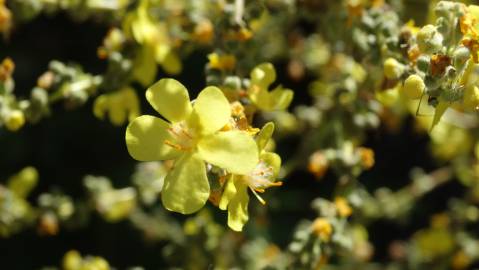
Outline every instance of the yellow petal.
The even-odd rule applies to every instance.
[[[276,74],[274,66],[270,63],[264,63],[255,67],[252,71],[250,75],[253,84],[258,84],[262,87],[267,87],[276,80]]]
[[[219,204],[219,208],[222,210],[226,210],[228,205],[235,195],[236,195],[237,191],[237,190],[234,183],[233,175],[230,175],[228,178],[227,182],[221,197]]]
[[[193,126],[198,126],[203,134],[209,134],[217,131],[227,124],[231,115],[231,109],[228,101],[221,90],[216,87],[210,86],[201,91],[194,103],[193,108],[193,113],[191,119],[189,119],[189,123]]]
[[[150,87],[146,92],[146,98],[153,108],[169,121],[174,122],[179,122],[186,119],[191,114],[191,106],[187,89],[182,84],[176,80],[167,78],[168,79],[162,79]]]
[[[263,150],[272,136],[272,135],[274,131],[274,123],[272,122],[268,122],[263,126],[261,130],[258,134],[256,138],[256,141],[258,146],[258,150],[261,151]]]
[[[229,131],[225,132],[220,132],[201,138],[198,143],[198,151],[202,158],[207,162],[227,170],[232,173],[246,175],[254,169],[258,162],[258,151],[257,146],[253,138],[248,135],[244,132],[238,131]]]
[[[249,199],[247,186],[241,181],[235,181],[235,186],[237,190],[236,194],[229,204],[228,207],[228,226],[233,230],[237,231],[241,231],[244,225],[248,220],[249,216],[248,215],[248,205]]]
[[[157,66],[154,57],[154,51],[151,46],[145,45],[137,53],[134,64],[133,72],[133,76],[141,85],[145,87],[151,84],[154,80],[156,76],[157,72]]]
[[[101,95],[96,98],[94,103],[93,106],[93,114],[98,118],[102,120],[103,120],[105,115],[105,111],[107,110],[108,104],[108,99],[107,95]]]
[[[289,89],[285,89],[281,87],[277,87],[277,88],[270,92],[271,103],[272,107],[271,109],[276,110],[283,110],[287,108],[290,104],[293,98],[294,91],[293,93],[293,91]]]
[[[204,206],[210,194],[210,188],[206,173],[205,163],[195,154],[185,154],[177,160],[172,171],[166,176],[164,186],[162,192],[162,201],[166,209],[184,214],[188,214],[196,212]]]
[[[126,142],[128,151],[133,158],[140,161],[148,161],[172,159],[179,156],[180,152],[169,146],[164,143],[165,140],[173,140],[167,129],[169,128],[169,124],[161,119],[159,118],[147,115],[143,115],[132,121],[128,126],[126,132]]]

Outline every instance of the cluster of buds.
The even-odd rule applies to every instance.
[[[442,1],[436,5],[435,11],[437,18],[434,24],[428,24],[419,29],[411,24],[406,25],[402,30],[400,46],[407,61],[403,62],[394,58],[388,58],[384,63],[384,77],[391,82],[402,82],[402,92],[407,98],[419,100],[419,106],[427,104],[435,108],[433,126],[437,124],[441,117],[449,107],[462,111],[477,111],[479,107],[479,94],[478,81],[479,67],[478,62],[479,36],[476,28],[479,22],[479,7],[473,5],[467,6],[461,3]]]

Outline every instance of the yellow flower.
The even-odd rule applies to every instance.
[[[212,40],[214,36],[214,29],[213,25],[210,20],[206,19],[202,20],[195,26],[193,34],[193,39],[197,41],[202,44],[209,44]]]
[[[135,67],[139,67],[134,70],[134,76],[144,85],[150,84],[153,80],[156,74],[156,68],[155,63],[159,63],[165,71],[170,74],[178,74],[182,68],[182,64],[180,58],[174,50],[174,43],[170,37],[168,25],[163,22],[155,21],[149,14],[150,9],[148,0],[141,0],[138,8],[127,15],[124,21],[123,27],[126,34],[134,38],[140,44],[144,46],[139,50]],[[154,74],[149,76],[143,75],[146,71],[147,74]]]
[[[471,258],[462,250],[458,250],[454,255],[451,262],[453,270],[458,270],[467,269],[472,262]]]
[[[358,149],[360,157],[361,163],[361,164],[365,169],[369,169],[373,167],[375,162],[374,157],[374,152],[372,149],[364,147],[359,147]]]
[[[4,34],[8,35],[11,29],[12,25],[12,14],[10,10],[6,7],[5,2],[4,0],[0,0],[0,33],[4,33]]]
[[[205,162],[219,167],[236,174],[246,174],[254,169],[258,161],[258,151],[253,138],[244,132],[235,130],[227,131],[220,131],[228,122],[231,116],[230,104],[220,89],[210,86],[201,91],[192,106],[187,89],[180,83],[173,79],[162,79],[146,91],[146,97],[149,102],[167,121],[153,116],[144,115],[137,118],[129,124],[126,133],[126,140],[128,151],[133,158],[142,161],[167,160],[175,160],[174,168],[166,175],[162,195],[162,200],[165,207],[170,210],[186,214],[196,212],[205,204],[210,195],[210,190]]]
[[[230,71],[234,69],[236,65],[236,59],[234,55],[228,54],[223,55],[219,55],[216,53],[212,53],[208,55],[209,64],[208,62],[208,64],[211,69],[217,69],[223,71]]]
[[[274,66],[270,63],[264,63],[255,67],[250,74],[251,84],[247,92],[250,99],[258,108],[264,111],[285,110],[291,103],[294,94],[292,90],[284,88],[280,86],[271,91],[268,90],[269,86],[276,80],[276,72]]]
[[[19,130],[25,123],[25,117],[22,111],[20,110],[11,110],[6,116],[4,120],[5,127],[9,130],[14,132]]]
[[[137,95],[134,89],[127,87],[118,91],[108,94],[101,95],[97,97],[94,103],[93,108],[94,115],[98,118],[103,120],[105,118],[105,114],[108,113],[111,122],[115,125],[119,126],[124,124],[126,120],[131,121],[137,117],[140,113],[139,102]]]
[[[11,77],[15,68],[15,65],[11,58],[8,57],[4,59],[0,65],[0,81],[4,82],[5,81]]]
[[[322,241],[327,242],[330,240],[333,230],[331,223],[325,218],[316,218],[313,223],[312,226],[312,230],[315,235],[319,237]]]
[[[345,198],[343,197],[336,197],[334,201],[334,203],[337,209],[339,216],[344,217],[349,217],[352,213],[352,209]]]
[[[325,174],[326,173],[329,166],[329,163],[325,155],[320,151],[316,151],[309,157],[308,170],[310,172],[318,179],[322,178]]]
[[[476,39],[479,37],[479,34],[477,30],[477,19],[476,15],[479,10],[479,6],[471,5],[466,9],[466,10],[465,14],[461,17],[459,22],[461,33],[465,35],[473,38]]]

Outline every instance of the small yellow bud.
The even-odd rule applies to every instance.
[[[316,219],[315,219],[312,225],[312,229],[315,234],[322,240],[326,242],[328,242],[329,241],[332,234],[333,229],[329,221],[325,218],[318,218]]]
[[[360,147],[358,148],[361,164],[365,169],[369,169],[373,167],[375,162],[374,153],[374,152],[372,149],[364,147]]]
[[[384,73],[387,79],[398,79],[402,74],[404,70],[404,69],[403,65],[393,58],[388,58],[384,63]]]
[[[423,80],[420,76],[413,74],[408,77],[405,82],[403,90],[406,96],[411,99],[417,99],[421,98],[422,95],[425,88],[425,84]]]
[[[336,197],[334,201],[334,203],[337,209],[339,216],[343,217],[347,217],[351,215],[352,213],[352,209],[345,198],[343,197]]]
[[[214,36],[214,27],[212,23],[208,20],[207,19],[200,22],[196,25],[194,29],[193,38],[197,41],[202,44],[208,44],[213,40]]]
[[[319,179],[323,177],[327,171],[328,167],[329,167],[329,163],[326,157],[322,152],[318,151],[317,151],[310,156],[308,166],[308,171],[315,175],[316,178]]]
[[[23,112],[19,110],[12,110],[7,116],[4,123],[7,129],[11,131],[16,131],[20,129],[25,123],[25,118]]]

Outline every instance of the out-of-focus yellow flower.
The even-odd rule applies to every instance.
[[[97,256],[87,256],[86,255],[84,259],[79,252],[75,250],[71,250],[64,255],[62,263],[63,270],[109,270],[110,268],[109,264],[104,258]]]
[[[352,208],[344,197],[336,197],[334,201],[334,203],[338,212],[339,216],[344,217],[349,217],[352,213]]]
[[[4,59],[0,65],[0,81],[4,82],[5,81],[11,77],[15,68],[15,65],[11,58],[8,57]]]
[[[322,178],[326,172],[329,166],[329,163],[326,157],[321,151],[317,151],[310,156],[308,166],[308,171],[310,172],[318,179]]]
[[[178,74],[182,68],[182,63],[174,48],[176,44],[170,36],[169,27],[165,22],[156,20],[150,16],[150,2],[147,0],[142,0],[138,6],[138,8],[127,15],[123,23],[123,28],[127,36],[131,37],[143,47],[140,51],[139,56],[141,59],[137,61],[138,68],[148,67],[150,73],[156,74],[156,70],[150,71],[153,69],[152,64],[158,63],[168,74]],[[149,84],[153,81],[155,76],[147,76],[148,80],[141,80],[140,82],[145,86]],[[141,75],[144,71],[140,72],[134,72],[137,77]]]
[[[214,36],[214,27],[210,20],[206,19],[204,19],[197,24],[194,29],[193,35],[193,39],[202,44],[209,44],[212,40]]]
[[[312,225],[312,229],[313,233],[317,235],[322,241],[327,242],[330,240],[333,230],[331,223],[325,218],[316,218],[313,223]]]
[[[19,130],[25,123],[25,118],[24,113],[20,110],[11,110],[6,116],[4,120],[5,127],[9,130],[14,132]]]
[[[449,160],[453,158],[462,153],[464,153],[470,150],[472,146],[472,141],[471,134],[464,129],[459,127],[454,126],[444,121],[441,121],[430,134],[432,141],[431,149],[434,155],[439,158],[443,160]]]
[[[369,169],[373,167],[375,162],[374,156],[374,152],[372,149],[364,147],[359,147],[358,150],[360,157],[361,164],[365,169]]]
[[[217,69],[223,71],[230,71],[234,69],[236,65],[236,58],[234,55],[228,54],[223,55],[219,55],[216,53],[212,53],[208,55],[209,64],[208,62],[209,67],[213,69]]]
[[[363,13],[364,9],[364,7],[362,1],[354,0],[351,0],[347,1],[348,20],[347,22],[348,26],[351,26],[352,22],[357,18],[361,17]]]
[[[12,14],[10,10],[6,7],[5,2],[4,0],[0,0],[0,33],[2,33],[8,36],[12,26]]]
[[[421,230],[414,235],[414,241],[418,248],[422,258],[426,260],[430,260],[446,254],[451,251],[454,246],[453,238],[451,234],[447,229],[441,228],[433,228],[431,229]]]
[[[139,116],[140,111],[140,107],[138,98],[136,93],[130,86],[113,93],[101,95],[96,98],[93,108],[94,115],[100,119],[104,119],[106,114],[108,113],[111,122],[115,125],[119,126],[124,124],[126,120],[131,121]]]
[[[238,41],[242,42],[250,40],[253,36],[253,32],[246,28],[241,28],[238,30],[234,30],[230,31],[225,34],[225,39],[227,40],[231,40]]]
[[[479,34],[477,30],[477,22],[478,22],[477,18],[474,13],[478,11],[479,10],[479,6],[472,5],[465,9],[466,10],[465,14],[461,17],[459,22],[461,33],[467,36],[469,36],[475,39],[479,38]]]
[[[78,251],[74,250],[70,250],[64,255],[63,259],[62,266],[64,270],[73,270],[80,269],[82,263],[82,259],[81,255]]]
[[[452,259],[451,265],[454,270],[460,270],[468,268],[472,261],[470,257],[462,250],[458,250],[454,255]]]

